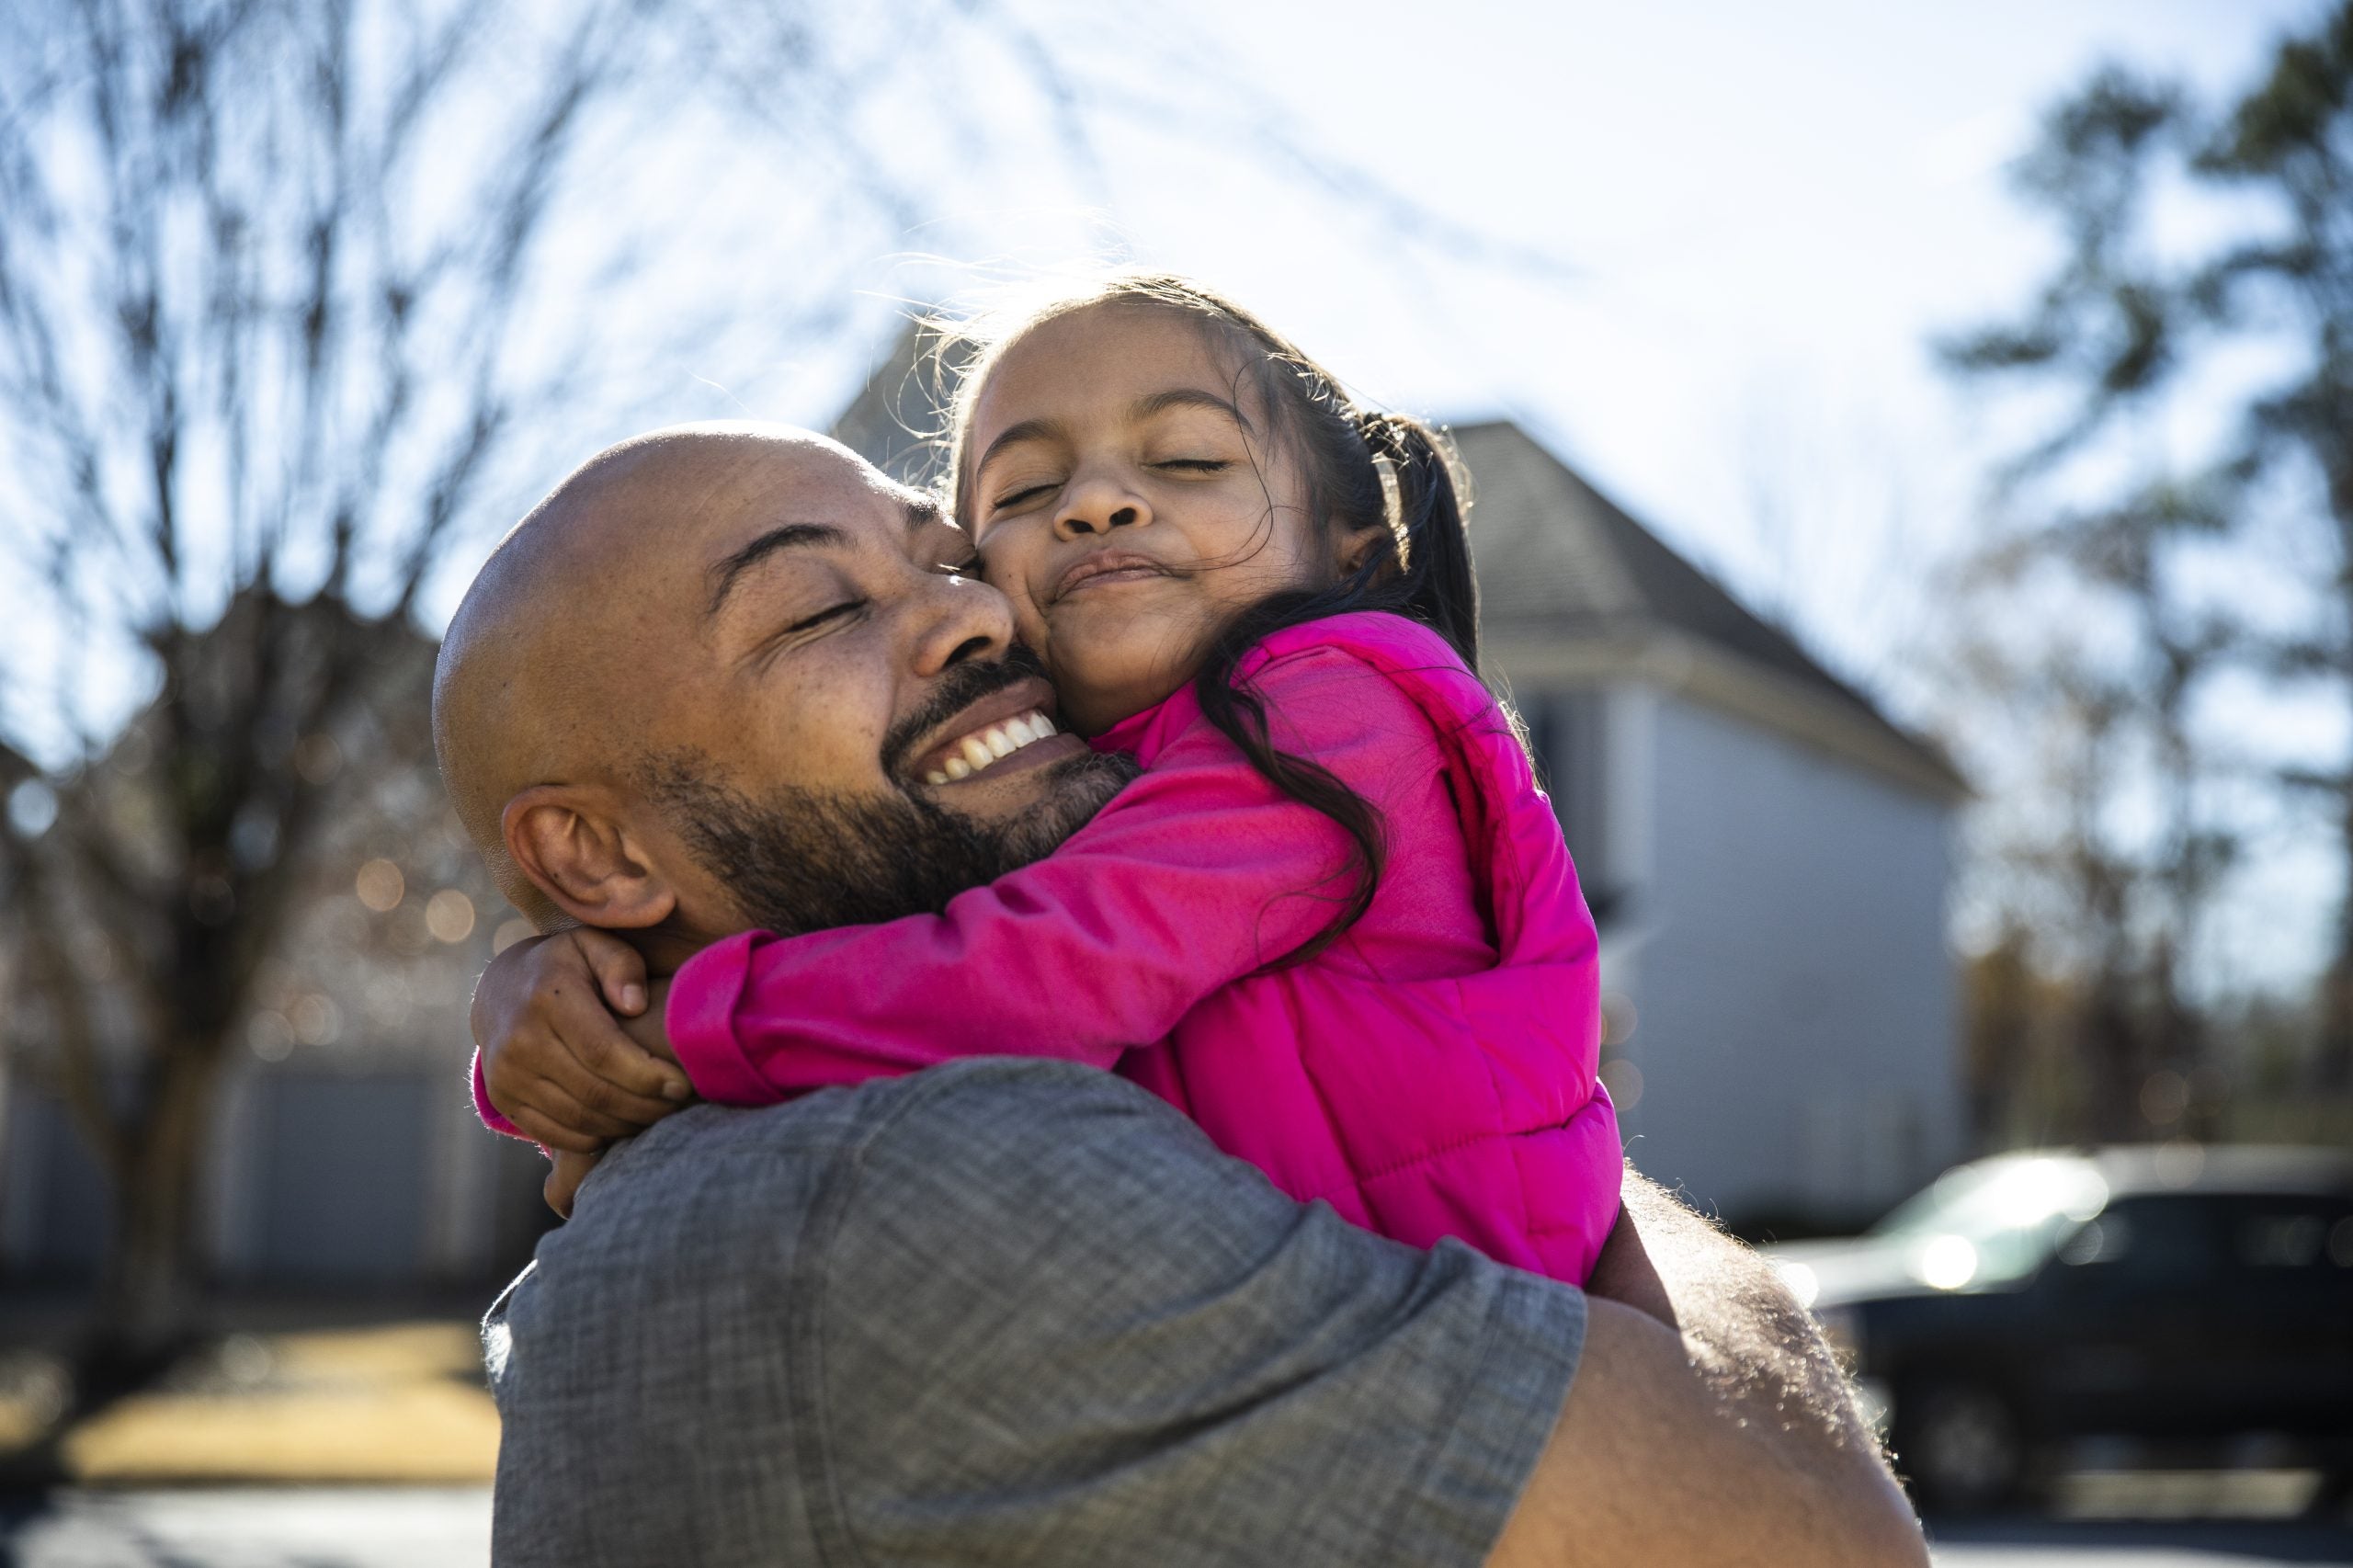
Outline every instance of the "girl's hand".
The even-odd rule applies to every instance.
[[[491,1103],[524,1133],[553,1151],[592,1154],[611,1139],[631,1135],[678,1108],[693,1093],[684,1072],[632,1040],[616,1015],[634,1021],[648,1011],[649,995],[642,957],[629,944],[605,932],[580,928],[517,943],[493,960],[477,987],[471,1017]],[[636,1027],[659,1039],[659,1017]]]
[[[567,1220],[571,1218],[577,1191],[581,1184],[601,1158],[602,1154],[559,1152],[554,1156],[552,1168],[543,1183],[543,1199],[559,1216]]]

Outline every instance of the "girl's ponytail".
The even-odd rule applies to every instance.
[[[1358,412],[1358,428],[1369,453],[1386,461],[1394,484],[1397,513],[1399,610],[1443,634],[1472,671],[1478,670],[1478,607],[1475,576],[1454,462],[1442,439],[1417,419],[1372,408]]]

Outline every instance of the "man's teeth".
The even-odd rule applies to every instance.
[[[937,785],[961,780],[1026,745],[1051,737],[1059,732],[1041,712],[1032,711],[999,722],[962,738],[949,752],[940,767],[926,773],[926,783]]]

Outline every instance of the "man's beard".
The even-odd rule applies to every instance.
[[[1046,856],[1092,816],[1140,770],[1126,755],[1087,753],[1054,765],[1044,774],[1045,793],[1034,807],[1009,821],[983,821],[955,812],[916,791],[906,767],[915,741],[974,701],[1034,672],[1035,662],[1025,657],[993,665],[961,665],[942,680],[931,702],[886,737],[881,756],[890,788],[870,795],[779,785],[755,794],[735,787],[705,755],[670,754],[646,761],[648,792],[699,864],[729,891],[750,925],[787,935],[941,911],[952,897]]]

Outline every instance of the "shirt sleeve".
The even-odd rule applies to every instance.
[[[1349,891],[1352,842],[1333,820],[1281,793],[1205,720],[1176,737],[1142,775],[1050,857],[954,899],[943,914],[789,937],[745,932],[706,949],[679,973],[666,1012],[673,1045],[699,1094],[720,1103],[756,1104],[973,1054],[1026,1054],[1110,1066],[1126,1049],[1161,1040],[1200,998],[1300,947],[1329,923]],[[1407,695],[1370,665],[1340,649],[1315,646],[1270,662],[1253,677],[1278,746],[1323,765],[1378,808],[1404,799],[1440,762],[1431,722]]]
[[[827,1561],[1022,1562],[1462,1564],[1483,1562],[1552,1431],[1582,1350],[1586,1301],[1576,1290],[1498,1266],[1453,1241],[1423,1254],[1347,1225],[1325,1205],[1299,1206],[1139,1088],[1110,1076],[999,1060],[943,1069],[867,1142],[830,1211],[817,1266],[820,1307],[801,1322],[794,1369],[809,1400],[799,1460]]]

